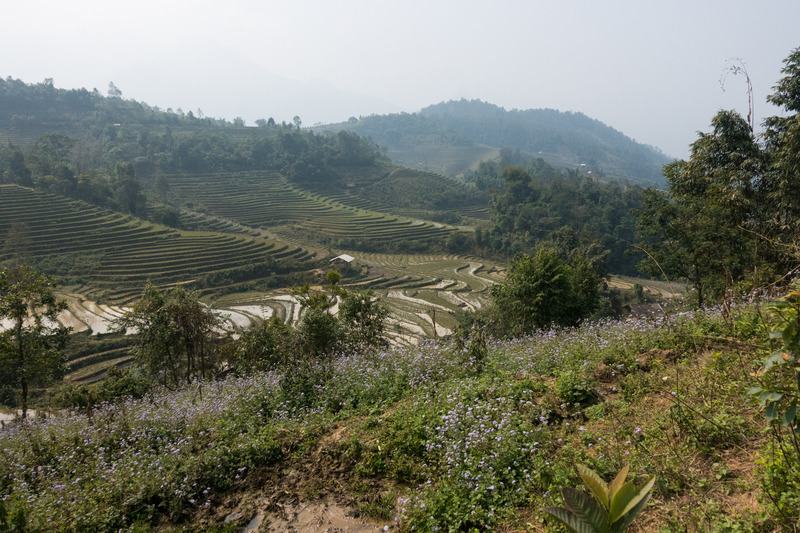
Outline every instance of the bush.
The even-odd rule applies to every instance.
[[[597,398],[597,383],[591,378],[587,374],[570,370],[566,370],[559,375],[556,382],[556,391],[560,399],[569,404],[578,405],[584,405],[594,402]]]

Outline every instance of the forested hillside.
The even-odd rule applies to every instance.
[[[459,224],[464,216],[486,218],[487,195],[441,175],[401,168],[390,163],[371,142],[348,131],[321,134],[302,128],[299,116],[292,124],[259,119],[257,127],[246,127],[239,118],[233,122],[204,118],[191,112],[164,110],[121,98],[112,84],[107,97],[96,91],[55,89],[49,80],[32,86],[10,78],[0,82],[0,182],[31,187],[52,194],[73,198],[178,228],[215,229],[221,226],[197,225],[197,212],[207,213],[262,228],[317,220],[314,227],[308,227],[304,237],[321,245],[348,246],[385,251],[406,248],[426,250],[435,242],[441,249],[450,229],[413,219],[427,219]],[[391,232],[370,230],[371,226],[395,228]],[[250,172],[258,172],[259,179],[242,179]],[[266,216],[255,202],[268,209]],[[384,220],[385,211],[395,215]],[[296,239],[295,230],[286,232]],[[9,227],[0,228],[4,236]]]
[[[386,147],[388,155],[399,162],[420,168],[428,168],[453,175],[468,174],[479,162],[496,158],[500,148],[516,149],[530,156],[542,158],[553,166],[572,169],[576,168],[644,185],[663,185],[661,166],[670,160],[656,148],[637,143],[620,132],[581,113],[563,112],[550,109],[509,110],[477,100],[461,100],[429,106],[414,114],[398,114],[352,118],[346,123],[323,127],[327,129],[344,128],[370,138],[382,147]]]

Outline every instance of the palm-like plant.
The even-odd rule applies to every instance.
[[[567,508],[548,507],[544,510],[576,533],[622,533],[644,507],[648,500],[656,477],[651,477],[644,485],[636,486],[632,481],[626,482],[629,466],[627,465],[619,472],[611,484],[607,484],[593,471],[584,465],[577,465],[578,473],[592,494],[569,487],[562,487],[562,494]]]

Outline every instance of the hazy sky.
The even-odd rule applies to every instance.
[[[31,83],[53,78],[57,87],[107,90],[109,80],[115,82],[124,96],[165,108],[202,109],[207,116],[243,117],[251,124],[257,118],[273,116],[280,121],[299,114],[305,124],[344,120],[352,115],[418,110],[424,106],[455,98],[481,99],[510,109],[553,108],[565,111],[580,111],[670,155],[685,157],[698,131],[708,131],[711,118],[720,108],[747,111],[746,83],[743,76],[728,76],[723,90],[720,81],[733,58],[742,59],[753,82],[757,122],[776,111],[764,100],[779,78],[783,59],[800,44],[800,0],[655,1],[473,0],[284,0],[159,0],[116,1],[110,0],[0,0],[0,75]],[[286,92],[312,99],[317,102],[293,102]],[[338,88],[337,98],[312,97]]]

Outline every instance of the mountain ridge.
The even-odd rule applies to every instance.
[[[341,128],[370,138],[385,149],[389,157],[401,164],[440,172],[453,176],[466,175],[481,161],[496,158],[498,150],[505,148],[516,149],[532,158],[540,158],[557,167],[583,170],[611,178],[621,179],[642,185],[663,186],[662,166],[671,160],[657,148],[638,143],[617,130],[580,112],[541,109],[511,110],[483,101],[462,99],[443,102],[426,107],[417,112],[368,116],[342,123],[322,126],[326,130]],[[432,145],[445,156],[437,160],[432,159]]]

